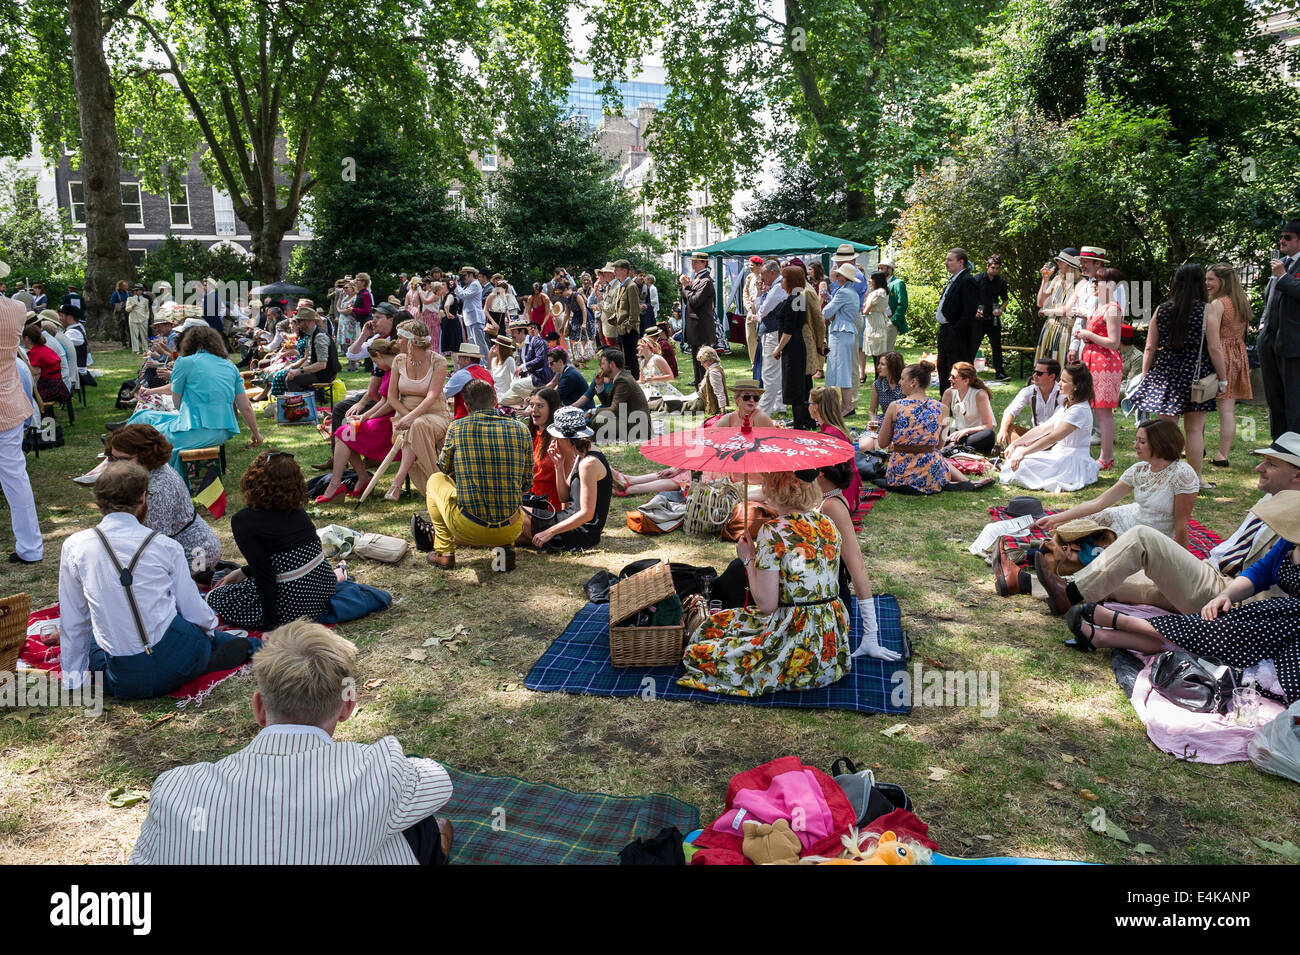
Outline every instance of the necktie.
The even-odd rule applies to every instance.
[[[1235,577],[1241,572],[1247,555],[1251,549],[1258,531],[1263,524],[1262,520],[1252,514],[1236,543],[1219,558],[1218,564],[1221,573],[1229,577]]]

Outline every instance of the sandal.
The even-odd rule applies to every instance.
[[[1064,619],[1071,633],[1075,634],[1075,638],[1063,641],[1064,645],[1081,652],[1091,652],[1095,649],[1092,640],[1096,627],[1093,617],[1097,608],[1097,604],[1090,602],[1073,605],[1064,615]],[[1092,627],[1092,632],[1085,635],[1082,626],[1085,621]]]
[[[611,469],[611,477],[614,486],[617,490],[623,492],[618,496],[627,496],[627,492],[630,486],[630,483],[626,476],[621,472]]]
[[[1218,485],[1214,482],[1210,482],[1202,481],[1199,486],[1198,493],[1217,489]]]
[[[399,484],[392,487],[384,494],[384,499],[393,502],[399,501],[401,499],[403,492],[403,486]]]
[[[1214,466],[1222,468],[1226,468],[1230,467],[1230,461],[1226,458],[1222,459],[1211,459],[1209,463]]]
[[[1114,458],[1109,459],[1099,459],[1098,462],[1100,471],[1107,471],[1112,469],[1114,465]]]

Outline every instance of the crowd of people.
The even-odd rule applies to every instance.
[[[988,337],[995,377],[1005,381],[1000,331],[1009,296],[997,256],[975,277],[964,249],[950,249],[937,311],[938,361],[906,363],[895,343],[907,329],[908,289],[887,258],[868,275],[850,244],[836,250],[830,275],[799,258],[751,258],[741,291],[752,376],[727,382],[715,320],[718,290],[706,254],[694,254],[680,280],[681,322],[663,316],[654,278],[619,258],[572,278],[562,267],[521,295],[506,277],[473,267],[405,276],[392,297],[376,302],[367,273],[338,279],[322,302],[255,299],[234,308],[183,306],[120,286],[124,342],[141,356],[132,415],[109,425],[101,464],[77,480],[92,486],[100,523],[65,540],[59,566],[61,667],[72,681],[100,671],[111,695],[131,699],[164,694],[203,674],[253,661],[258,738],[230,761],[269,781],[279,770],[256,754],[290,757],[364,805],[367,779],[401,785],[401,804],[378,807],[349,844],[357,860],[445,862],[451,827],[435,816],[451,793],[446,772],[435,763],[407,759],[391,738],[373,746],[326,745],[354,705],[339,689],[356,676],[355,648],[319,625],[339,583],[305,506],[365,495],[386,458],[397,466],[385,496],[398,501],[409,476],[425,503],[411,518],[411,535],[434,569],[453,571],[461,548],[490,549],[509,572],[522,546],[550,554],[599,546],[614,496],[683,492],[723,476],[671,468],[635,475],[617,471],[601,446],[649,440],[658,414],[693,413],[709,428],[781,426],[821,433],[861,453],[835,466],[765,473],[751,497],[768,508],[759,530],[740,532],[735,557],[708,591],[686,599],[681,685],[741,697],[828,686],[844,678],[856,657],[899,658],[882,645],[869,574],[854,527],[865,477],[894,492],[924,494],[1004,483],[1044,493],[1079,491],[1114,466],[1115,410],[1127,395],[1144,414],[1132,444],[1137,461],[1095,499],[1034,521],[1046,533],[1085,518],[1115,534],[1075,575],[1060,575],[1039,553],[1030,559],[1051,609],[1066,618],[1076,650],[1123,646],[1149,653],[1171,644],[1247,667],[1272,659],[1277,680],[1264,688],[1289,703],[1300,698],[1300,427],[1289,427],[1287,392],[1300,355],[1300,265],[1285,254],[1267,290],[1260,349],[1272,349],[1265,390],[1282,389],[1271,446],[1258,449],[1261,499],[1231,536],[1200,562],[1189,551],[1189,523],[1202,488],[1205,413],[1251,396],[1243,333],[1254,317],[1233,267],[1182,265],[1149,327],[1139,370],[1125,353],[1127,306],[1122,278],[1099,248],[1064,249],[1044,272],[1037,303],[1045,322],[1032,377],[999,418],[973,359]],[[0,373],[0,481],[10,505],[19,563],[43,558],[39,527],[21,448],[22,426],[40,402],[66,401],[69,383],[94,383],[79,301],[63,303],[51,331],[17,299],[0,298],[0,347],[15,351]],[[211,807],[235,799],[222,772],[187,766],[159,778],[133,862],[338,861],[337,846],[299,838],[289,859],[264,843],[186,835],[181,822],[199,799]],[[264,444],[250,391],[270,400],[308,391],[332,396],[340,372],[365,366],[368,385],[331,402],[328,454],[307,469],[325,472],[314,496],[296,456]],[[242,565],[223,561],[222,542],[194,507],[181,454],[236,439],[242,417],[259,452],[238,481],[244,506],[230,520]],[[317,834],[330,828],[304,799],[273,823]],[[1146,621],[1101,606],[1108,600],[1156,604],[1171,614]],[[956,462],[964,455],[997,459],[997,475],[976,479]],[[845,421],[866,397],[870,423],[860,436]],[[692,394],[677,388],[679,353],[690,354]],[[239,831],[257,808],[230,804],[228,825]],[[1300,222],[1289,222],[1281,239],[1300,254]],[[1234,436],[1221,431],[1217,464],[1226,465]]]

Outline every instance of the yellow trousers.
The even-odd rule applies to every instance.
[[[426,488],[426,497],[429,516],[434,529],[434,550],[442,554],[453,554],[458,543],[468,546],[490,548],[513,545],[522,530],[524,513],[520,509],[509,524],[494,528],[485,527],[468,518],[458,507],[456,485],[445,473],[437,472],[429,478]]]

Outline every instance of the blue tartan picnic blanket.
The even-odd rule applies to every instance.
[[[524,683],[528,689],[544,692],[560,691],[599,696],[646,696],[651,689],[657,699],[812,709],[843,709],[866,713],[907,714],[911,707],[893,702],[906,696],[894,693],[900,682],[891,679],[896,672],[906,672],[904,661],[888,662],[865,657],[854,658],[851,672],[833,686],[809,690],[778,692],[759,697],[743,697],[705,692],[680,686],[675,682],[686,672],[682,666],[664,667],[614,668],[610,661],[608,604],[588,603],[578,612],[562,635],[551,645],[533,667]],[[910,645],[901,626],[900,608],[895,597],[886,594],[874,596],[881,645],[910,657]],[[850,646],[856,648],[862,638],[855,597],[850,612]]]

